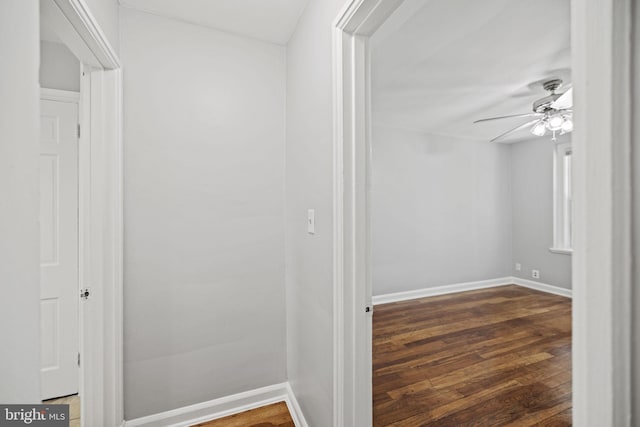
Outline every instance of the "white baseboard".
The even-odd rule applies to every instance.
[[[517,285],[540,291],[553,294],[570,298],[572,298],[572,290],[551,285],[526,279],[516,277],[512,277],[513,283]]]
[[[139,418],[125,421],[124,427],[184,427],[232,415],[278,402],[285,402],[297,427],[308,427],[297,401],[288,382],[285,382],[240,393],[168,411]]]
[[[183,427],[232,415],[242,412],[271,404],[285,401],[296,427],[309,427],[289,383],[285,382],[224,397],[217,399],[123,422],[123,427]],[[434,296],[495,287],[513,284],[570,298],[572,294],[571,290],[547,284],[514,277],[505,277],[496,279],[462,283],[381,295],[373,297],[373,304],[376,305]]]
[[[545,292],[567,297],[571,297],[571,290],[543,283],[510,276],[501,278],[479,281],[454,284],[395,293],[373,296],[372,301],[374,305],[384,304],[441,295],[495,287],[513,284]]]
[[[502,278],[462,283],[420,289],[381,295],[373,296],[372,301],[374,305],[383,304],[427,297],[461,292],[495,287],[512,284],[514,278],[510,277],[504,277]]]
[[[306,420],[293,391],[289,383],[287,381],[286,385],[287,391],[287,398],[286,402],[293,420],[296,427],[309,427],[309,426]]]

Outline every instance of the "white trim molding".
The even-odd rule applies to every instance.
[[[56,0],[41,2],[41,16],[61,40],[79,59],[82,65],[80,104],[81,133],[79,155],[80,186],[79,191],[80,261],[80,281],[84,287],[91,287],[91,298],[80,305],[82,366],[80,382],[82,426],[119,425],[123,422],[123,224],[122,99],[122,73],[118,57],[84,0]],[[76,96],[60,91],[42,90],[48,96],[65,96],[70,100]]]
[[[458,283],[433,287],[429,287],[395,293],[373,296],[372,300],[374,305],[384,304],[428,297],[475,290],[514,284],[514,277],[504,277],[495,279]]]
[[[574,238],[572,263],[573,279],[573,348],[572,353],[573,393],[573,425],[588,427],[615,426],[625,427],[636,423],[631,423],[631,389],[632,365],[631,361],[632,323],[631,290],[633,285],[631,275],[633,262],[631,242],[631,147],[633,78],[637,73],[632,66],[633,11],[635,2],[628,0],[573,0],[571,4],[572,76],[574,92],[574,107],[573,160]]]
[[[334,418],[333,427],[367,426],[372,425],[372,343],[372,312],[367,309],[371,304],[369,208],[370,169],[370,60],[368,44],[369,38],[404,0],[349,0],[336,18],[332,26],[334,102],[334,201],[333,241],[334,269],[334,393],[333,398]]]
[[[74,103],[78,104],[80,101],[80,92],[62,90],[56,89],[46,88],[42,87],[40,90],[40,98],[44,100],[49,100],[63,102]]]
[[[544,292],[561,296],[569,298],[572,298],[573,294],[571,289],[564,288],[553,285],[548,284],[541,282],[515,277],[511,277],[513,284]]]
[[[573,249],[566,249],[551,247],[553,248],[549,248],[549,251],[552,253],[566,255],[572,255],[573,253]]]
[[[290,386],[288,382],[284,382],[219,398],[209,401],[188,406],[123,422],[125,427],[184,427],[225,417],[279,402],[285,402],[294,421],[295,427],[308,427],[307,423]]]
[[[122,67],[118,56],[100,27],[96,18],[94,17],[85,0],[53,0],[64,14],[80,37],[89,48],[101,66],[107,69],[118,69]]]
[[[301,408],[293,391],[289,383],[287,381],[286,385],[287,393],[287,398],[285,401],[287,404],[290,413],[296,427],[310,427],[306,420],[303,413]]]
[[[478,281],[466,282],[419,289],[395,293],[379,295],[373,297],[373,304],[378,305],[436,296],[497,287],[509,285],[516,285],[548,293],[570,298],[572,297],[572,291],[568,289],[548,284],[510,276],[500,278]]]
[[[570,251],[572,247],[572,190],[571,174],[572,154],[572,144],[571,140],[556,142],[554,146],[553,166],[553,248],[563,250]]]

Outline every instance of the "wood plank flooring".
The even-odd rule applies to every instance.
[[[421,426],[455,427],[462,426],[571,426],[571,303],[570,299],[512,285],[500,287],[375,306],[373,322],[373,392],[374,426],[416,427]]]
[[[294,423],[291,417],[285,402],[281,402],[273,404],[227,417],[203,423],[198,424],[192,427],[285,427],[295,427]]]
[[[69,427],[80,427],[80,419],[81,415],[80,404],[80,398],[78,394],[73,395],[52,399],[41,402],[44,404],[65,404],[69,405],[69,419],[70,417]]]

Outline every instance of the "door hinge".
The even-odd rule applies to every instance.
[[[90,296],[90,289],[88,288],[84,288],[80,290],[80,298],[84,300],[87,300]]]
[[[79,123],[77,125],[77,134],[78,140],[81,136],[81,127]]]
[[[77,363],[79,367],[81,362],[81,357],[79,352],[78,351],[77,358]]]

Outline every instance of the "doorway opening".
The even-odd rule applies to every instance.
[[[80,340],[80,306],[78,248],[79,238],[78,199],[78,149],[79,109],[80,92],[62,89],[42,88],[41,93],[40,109],[41,121],[40,144],[40,198],[41,314],[41,398],[46,403],[66,403],[70,405],[70,421],[80,424],[80,402],[79,398],[81,365]],[[46,41],[41,44],[41,73],[45,75],[45,79],[54,77],[48,61],[62,65],[67,58],[76,69],[77,85],[79,90],[80,64],[63,45]],[[45,83],[49,86],[63,86],[58,84]],[[60,76],[68,77],[64,72]]]
[[[571,230],[573,244],[572,269],[573,310],[572,315],[573,423],[577,425],[613,425],[630,414],[630,390],[629,386],[631,321],[629,299],[630,292],[631,250],[628,233],[616,232],[629,222],[629,150],[631,67],[630,44],[631,21],[630,4],[612,1],[573,0],[571,4],[571,20],[572,84],[576,94],[573,138],[576,142],[571,151],[571,160],[574,219]],[[334,261],[335,325],[335,425],[372,425],[371,342],[372,321],[371,276],[371,55],[371,37],[404,1],[354,0],[345,7],[334,23],[335,113]],[[606,400],[602,400],[601,386],[607,386]]]
[[[523,426],[543,421],[571,425],[571,230],[570,155],[572,118],[570,1],[518,0],[509,3],[435,0],[427,2],[405,0],[369,39],[371,84],[370,242],[373,321],[373,425],[460,425],[471,419],[483,426],[513,422]],[[536,14],[539,9],[554,9],[552,16]],[[545,26],[543,35],[535,32]]]
[[[72,0],[40,0],[41,56],[40,208],[41,238],[41,397],[45,402],[70,404],[71,425],[120,425],[123,420],[122,377],[122,154],[121,119],[122,89],[120,65],[116,54],[104,37],[90,12],[83,3]]]

